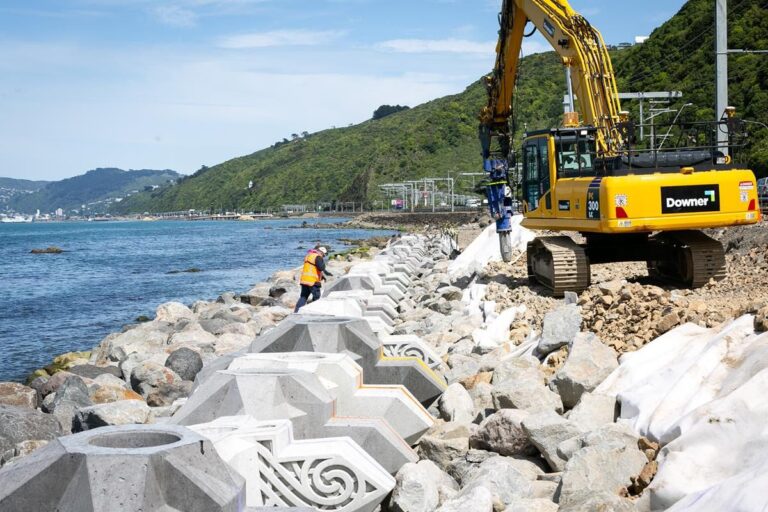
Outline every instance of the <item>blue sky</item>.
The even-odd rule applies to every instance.
[[[294,133],[362,122],[382,103],[414,105],[461,90],[492,67],[499,0],[2,0],[0,6],[0,176],[31,179],[62,179],[98,167],[174,169],[186,173],[258,150]],[[572,5],[602,31],[607,43],[620,43],[649,33],[683,6],[684,0],[608,1],[573,0]],[[523,47],[526,54],[548,49],[542,39],[533,38]]]

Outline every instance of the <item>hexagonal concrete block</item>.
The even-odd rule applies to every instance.
[[[374,333],[366,320],[358,318],[302,315],[292,315],[284,319],[278,326],[261,336],[251,344],[250,353],[304,351],[330,353],[348,353],[363,369],[366,384],[403,384],[426,407],[442,394],[446,386],[444,379],[435,373],[423,360],[416,357],[389,357],[384,354],[382,343]]]
[[[329,354],[310,352],[292,352],[290,353],[274,353],[248,354],[231,359],[226,368],[230,370],[261,369],[294,369],[316,374],[326,388],[336,401],[336,413],[337,417],[380,418],[384,420],[410,445],[416,444],[421,437],[434,423],[433,418],[405,387],[400,385],[381,385],[371,386],[364,384],[363,369],[346,354]]]
[[[131,425],[101,428],[57,439],[26,457],[0,470],[0,511],[55,511],[59,512],[146,511],[155,510],[187,512],[240,511],[245,500],[245,481],[221,460],[209,440],[186,428],[174,426]]]
[[[368,309],[381,306],[386,307],[388,311],[394,311],[394,319],[397,315],[397,311],[398,303],[386,295],[374,295],[373,290],[364,290],[359,290],[332,291],[325,295],[328,298],[336,298],[340,297],[345,298],[354,298],[363,301]]]
[[[441,365],[442,360],[423,339],[415,335],[385,335],[381,337],[384,353],[388,357],[416,357],[424,361],[430,368],[435,369]]]
[[[287,419],[292,421],[296,438],[309,439],[327,437],[350,437],[375,458],[387,470],[394,473],[406,463],[417,459],[416,454],[388,423],[381,418],[337,417],[337,404],[318,376],[302,370],[272,369],[240,369],[216,371],[201,381],[190,398],[185,402],[169,421],[173,424],[185,426],[209,422],[223,416],[233,416],[248,415],[260,421]]]
[[[350,439],[346,437],[305,440],[294,440],[291,422],[286,420],[259,422],[247,416],[221,417],[209,423],[191,426],[193,430],[210,439],[224,460],[246,480],[248,507],[264,506],[285,507],[306,506],[328,511],[347,512],[372,512],[395,486],[394,478],[369,455]]]

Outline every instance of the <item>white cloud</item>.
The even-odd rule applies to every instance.
[[[344,35],[343,31],[321,31],[299,30],[279,30],[272,31],[235,35],[224,38],[219,41],[218,46],[223,48],[236,49],[261,48],[284,46],[315,46],[329,43]]]
[[[161,22],[168,25],[180,27],[191,27],[196,25],[197,19],[197,14],[190,10],[174,5],[169,5],[167,6],[158,6],[152,10],[153,15]]]
[[[380,49],[402,53],[448,53],[471,54],[484,54],[493,53],[496,44],[492,42],[478,42],[460,39],[444,39],[440,40],[420,39],[395,39],[379,43],[375,46]]]

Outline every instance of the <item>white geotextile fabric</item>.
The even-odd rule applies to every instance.
[[[716,330],[686,324],[660,337],[638,351],[622,357],[620,366],[595,392],[616,395],[621,403],[621,417],[639,433],[661,442],[664,447],[658,458],[660,469],[650,488],[652,510],[695,511],[762,511],[768,508],[768,403],[765,397],[768,386],[768,334],[757,335],[753,329],[753,316],[746,315]]]
[[[472,336],[476,346],[490,351],[504,343],[509,341],[509,336],[510,326],[518,316],[524,314],[526,310],[525,306],[518,306],[505,309],[500,313],[487,317],[484,326],[473,331]]]
[[[502,261],[498,237],[495,224],[491,223],[449,266],[448,271],[449,276],[456,277],[481,270],[487,263],[494,261]],[[514,215],[511,220],[512,227],[511,232],[512,246],[520,252],[525,252],[528,242],[535,238],[535,233],[519,225],[525,217],[521,215]]]

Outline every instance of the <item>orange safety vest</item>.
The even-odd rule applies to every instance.
[[[321,282],[322,278],[322,273],[315,264],[317,257],[322,254],[314,249],[309,251],[304,260],[300,282],[302,285],[313,286],[316,284]]]

